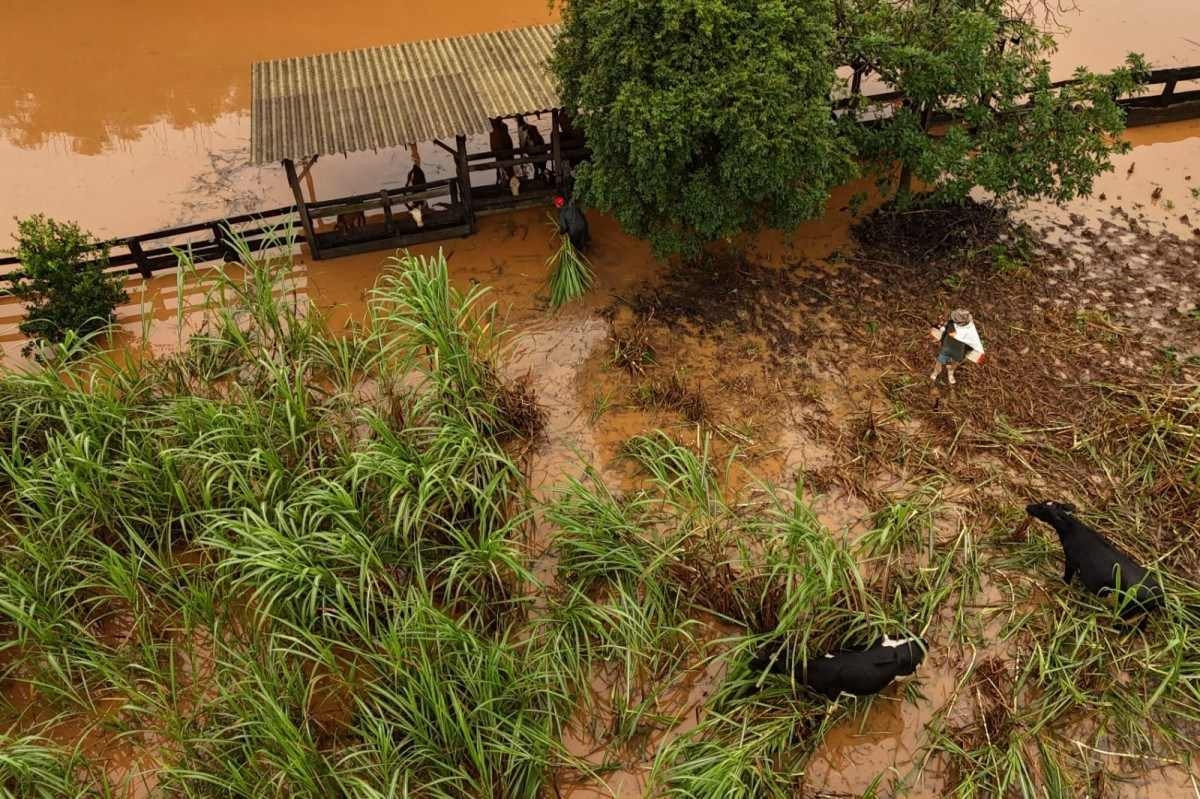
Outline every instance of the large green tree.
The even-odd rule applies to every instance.
[[[903,103],[873,103],[860,96],[841,122],[860,159],[875,165],[885,176],[897,175],[898,198],[902,205],[909,200],[914,179],[937,201],[959,200],[978,185],[1003,201],[1040,197],[1062,202],[1091,191],[1095,177],[1110,167],[1111,154],[1128,148],[1120,139],[1125,115],[1114,98],[1133,91],[1146,66],[1140,57],[1131,55],[1126,66],[1103,76],[1079,68],[1071,85],[1059,88],[1052,85],[1048,56],[1054,49],[1054,38],[1039,30],[1030,19],[1012,15],[1004,0],[839,0],[840,32],[838,59],[901,93]]]
[[[584,202],[614,215],[629,233],[649,239],[657,253],[693,252],[703,244],[762,226],[788,228],[821,214],[830,189],[853,174],[853,162],[830,114],[829,95],[835,83],[833,0],[570,0],[563,8],[563,31],[554,62],[566,106],[576,110],[593,156],[578,169],[576,190]]]

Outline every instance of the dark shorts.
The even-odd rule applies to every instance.
[[[937,361],[942,364],[956,364],[960,363],[965,359],[967,351],[967,347],[962,343],[947,337],[943,342],[937,356]]]

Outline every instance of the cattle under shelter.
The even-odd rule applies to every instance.
[[[252,161],[257,164],[281,162],[292,190],[306,240],[315,259],[401,247],[437,239],[470,235],[479,215],[541,204],[562,188],[571,166],[587,154],[583,143],[558,105],[558,94],[548,67],[559,26],[544,25],[494,32],[260,62],[252,65]],[[414,146],[429,141],[453,157],[455,176],[331,200],[304,199],[300,182],[320,156]],[[524,117],[551,116],[549,143],[539,132],[522,134]],[[467,136],[489,134],[489,150],[470,153]],[[471,175],[476,172],[495,173],[496,180],[472,186]],[[518,120],[518,142],[512,138],[511,120]]]

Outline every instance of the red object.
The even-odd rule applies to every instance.
[[[565,201],[564,197],[560,196],[556,196],[554,200],[554,204],[556,208],[561,208],[565,205]]]

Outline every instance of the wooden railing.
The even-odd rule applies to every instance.
[[[1189,96],[1191,100],[1200,97],[1200,90],[1180,94],[1176,94],[1177,83],[1191,81],[1200,81],[1200,64],[1188,67],[1156,69],[1149,72],[1141,85],[1145,87],[1162,86],[1161,92],[1157,95],[1142,94],[1118,99],[1121,104],[1128,104],[1137,101],[1145,102],[1158,101],[1161,105],[1162,101],[1178,102],[1181,97]],[[892,91],[869,95],[861,96],[854,93],[833,103],[834,110],[846,109],[857,102],[864,102],[868,104],[882,104],[899,102],[904,99],[904,93],[897,91]],[[1051,88],[1058,89],[1078,83],[1073,79],[1065,79],[1051,83]]]
[[[139,274],[146,278],[157,271],[178,267],[180,252],[186,253],[197,263],[234,258],[237,250],[232,235],[253,251],[257,252],[279,245],[280,230],[295,225],[297,216],[294,207],[282,207],[254,213],[169,228],[135,236],[101,242],[91,249],[97,252],[105,246],[110,250],[108,265],[111,272]],[[21,266],[18,257],[0,257],[0,268]],[[12,279],[22,276],[18,268],[0,274],[0,279]],[[294,241],[298,234],[291,233]]]
[[[377,192],[308,203],[307,207],[313,218],[324,218],[335,217],[342,214],[382,210],[386,218],[390,217],[393,206],[402,203],[417,203],[442,198],[447,199],[452,203],[458,203],[458,181],[454,178],[448,178],[414,186],[391,189],[384,189]]]

